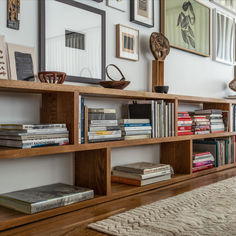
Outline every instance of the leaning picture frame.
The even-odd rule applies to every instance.
[[[66,81],[88,83],[98,83],[102,80],[105,80],[106,46],[106,18],[105,11],[89,6],[73,0],[39,0],[39,65],[40,71],[56,71],[65,72],[67,75]],[[62,12],[64,13],[58,16],[58,12]]]
[[[213,48],[212,59],[218,62],[224,63],[225,64],[232,65],[234,64],[235,50],[235,19],[232,17],[216,9],[213,9],[212,20],[213,30],[212,28]]]
[[[211,47],[210,40],[211,28],[210,23],[211,11],[209,7],[203,4],[196,0],[188,0],[190,1],[182,0],[160,0],[161,18],[161,32],[168,38],[171,47],[179,49],[202,56],[207,57],[211,56]]]
[[[130,0],[130,21],[132,22],[149,28],[154,27],[154,0]]]
[[[8,43],[7,45],[10,74],[9,79],[12,80],[31,81],[35,81],[37,77],[37,68],[35,56],[35,51],[34,47],[30,47],[21,45],[19,45]]]

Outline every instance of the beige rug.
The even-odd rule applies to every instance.
[[[173,197],[158,201],[148,205],[144,206],[110,217],[107,219],[90,224],[88,227],[110,235],[121,236],[172,236],[176,235],[187,236],[200,236],[204,235],[217,236],[231,236],[236,235],[236,177],[234,177],[217,183],[196,189]]]

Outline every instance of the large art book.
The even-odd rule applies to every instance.
[[[51,209],[63,206],[93,198],[94,196],[94,191],[91,189],[80,187],[70,185],[61,183],[57,183],[55,184],[47,185],[34,188],[27,189],[3,194],[0,195],[0,205],[22,212],[27,214],[31,214]]]

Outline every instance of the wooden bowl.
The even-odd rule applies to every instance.
[[[129,85],[130,83],[130,81],[126,81],[122,80],[124,81],[100,81],[99,83],[102,87],[107,88],[119,89],[123,89]]]
[[[62,72],[50,71],[43,71],[38,73],[38,77],[40,81],[40,82],[45,83],[54,83],[61,84],[65,81],[66,77],[66,73]]]

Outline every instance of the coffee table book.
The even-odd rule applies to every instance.
[[[71,204],[90,199],[94,197],[94,191],[91,189],[80,187],[70,185],[61,183],[57,183],[55,184],[47,185],[34,188],[27,189],[3,194],[0,195],[0,205],[9,208],[28,214],[31,214],[51,209]]]

